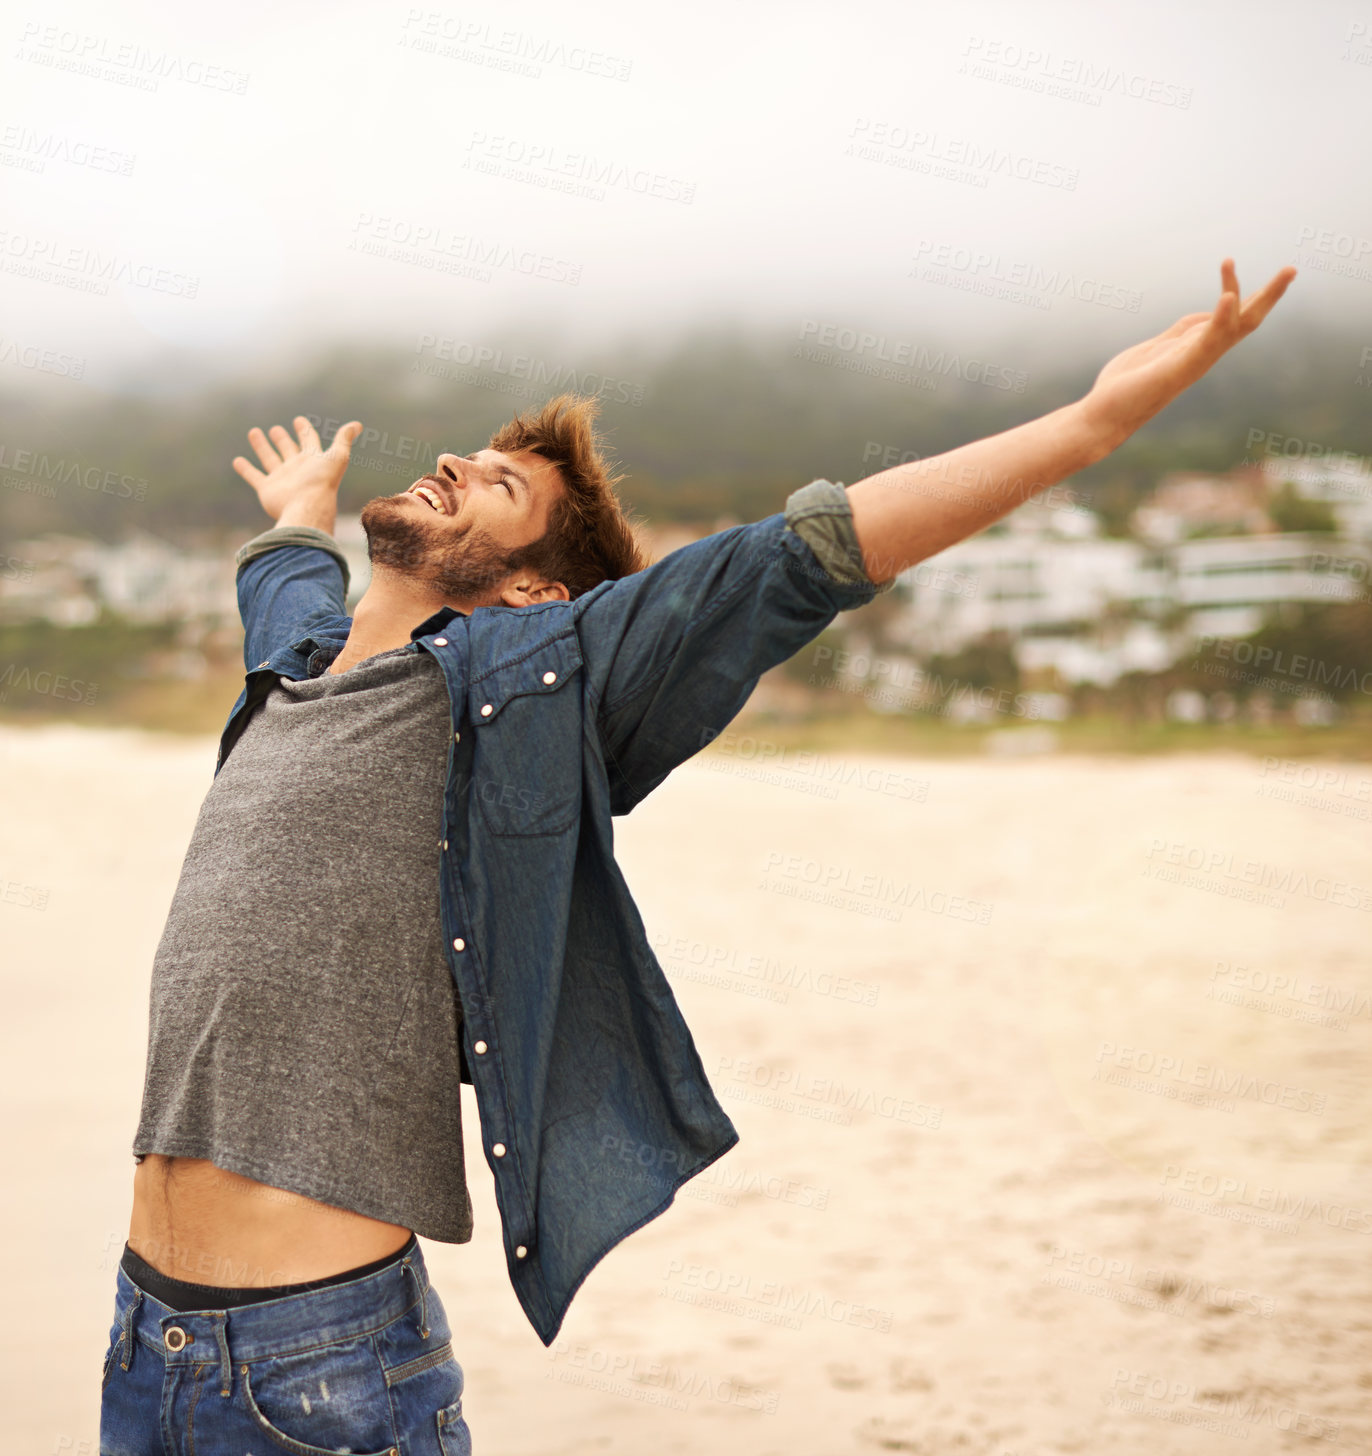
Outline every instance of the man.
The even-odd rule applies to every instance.
[[[1023,499],[1106,456],[1260,323],[1295,275],[1288,267],[1241,304],[1232,260],[1224,260],[1219,304],[1112,358],[1084,399],[993,437],[844,486],[820,479],[791,494],[780,514],[700,540],[646,569],[593,434],[594,401],[560,397],[467,456],[439,455],[434,474],[363,509],[373,580],[346,617],[347,563],[331,537],[338,488],[361,424],[345,424],[325,451],[308,421],[249,434],[261,466],[233,461],[276,524],[237,553],[247,681],[229,718],[156,957],[132,1214],[104,1371],[102,1452],[245,1451],[259,1435],[290,1451],[449,1453],[471,1449],[446,1313],[428,1281],[416,1234],[458,1244],[473,1234],[460,1123],[460,1082],[473,1084],[513,1288],[539,1338],[550,1345],[578,1286],[611,1248],[666,1209],[678,1188],[734,1145],[738,1135],[715,1097],[612,853],[612,824],[734,718],[763,673],[913,565],[996,520]]]

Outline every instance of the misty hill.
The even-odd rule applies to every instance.
[[[1018,371],[991,367],[951,345],[913,347],[898,338],[815,338],[709,329],[653,348],[633,341],[583,358],[565,344],[514,335],[476,345],[435,334],[417,353],[358,347],[331,351],[289,379],[215,387],[178,400],[94,397],[74,382],[41,398],[0,395],[0,543],[54,530],[112,539],[135,527],[184,541],[223,531],[253,533],[266,523],[251,492],[229,466],[233,454],[249,454],[245,430],[308,414],[324,425],[357,417],[368,425],[340,494],[344,512],[356,511],[370,497],[402,490],[430,466],[437,451],[479,449],[499,422],[565,388],[603,395],[602,426],[627,475],[623,497],[649,520],[710,526],[727,519],[751,520],[779,509],[788,491],[820,475],[850,483],[908,455],[927,456],[1022,422],[1081,396],[1106,358],[1036,371],[1025,344],[1016,345]],[[1372,367],[1363,364],[1365,330],[1337,332],[1302,324],[1245,341],[1210,375],[1112,456],[1072,482],[1115,529],[1167,468],[1226,469],[1262,450],[1372,452]]]

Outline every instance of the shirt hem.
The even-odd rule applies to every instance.
[[[405,1227],[421,1237],[440,1243],[463,1244],[474,1239],[473,1225],[458,1225],[459,1232],[454,1233],[450,1226],[433,1225],[426,1219],[417,1219],[401,1210],[385,1210],[376,1205],[364,1206],[366,1200],[358,1199],[342,1204],[336,1191],[328,1194],[308,1179],[287,1174],[229,1151],[210,1149],[199,1143],[181,1143],[159,1139],[140,1141],[136,1139],[131,1148],[136,1159],[150,1153],[171,1157],[190,1157],[210,1161],[216,1167],[284,1191],[308,1198],[333,1208]]]

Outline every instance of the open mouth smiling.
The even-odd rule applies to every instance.
[[[425,481],[417,482],[405,492],[416,495],[438,513],[447,516],[455,514],[446,496],[432,484]]]

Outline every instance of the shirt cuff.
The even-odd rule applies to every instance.
[[[882,583],[873,583],[867,573],[853,524],[850,502],[845,485],[820,478],[788,495],[784,510],[786,524],[809,545],[825,572],[835,581],[844,586],[872,587],[878,593],[889,590],[895,585],[895,578]]]
[[[342,571],[345,596],[350,586],[350,571],[347,559],[333,536],[319,528],[304,526],[271,527],[240,547],[235,556],[236,571],[253,558],[266,552],[284,546],[309,546],[325,550],[335,558]]]

